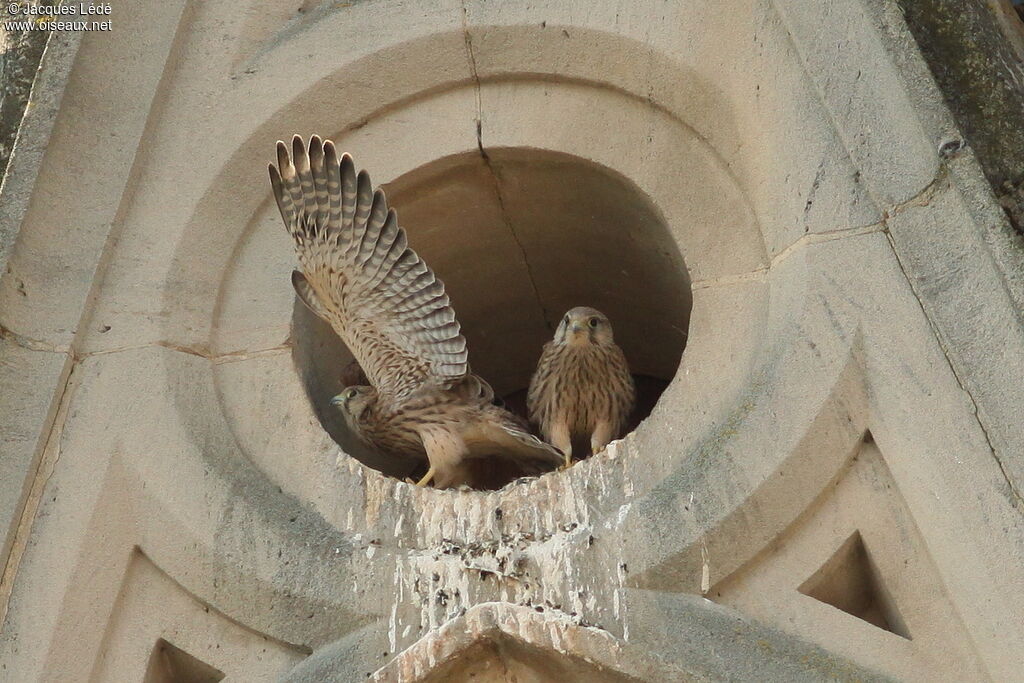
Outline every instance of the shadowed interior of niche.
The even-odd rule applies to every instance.
[[[410,244],[444,282],[468,343],[473,371],[488,381],[511,410],[525,417],[525,391],[544,345],[567,309],[585,304],[606,313],[637,381],[638,404],[629,429],[635,428],[650,412],[677,369],[686,340],[691,302],[689,276],[672,234],[649,199],[629,180],[603,167],[569,155],[536,150],[500,149],[489,151],[487,159],[476,153],[443,158],[413,171],[384,186],[391,206],[395,207]],[[321,423],[345,451],[369,466],[395,476],[418,476],[427,466],[375,454],[350,433],[340,413],[328,403],[344,387],[340,375],[352,357],[332,329],[296,300],[294,312],[295,361]],[[478,488],[498,488],[518,475],[511,471],[493,471],[493,464],[480,463],[473,471]]]
[[[907,639],[912,639],[909,631],[894,602],[886,589],[859,532],[853,533],[840,547],[824,565],[798,587],[799,592],[843,611],[866,622]]]

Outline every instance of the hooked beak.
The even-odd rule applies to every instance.
[[[340,406],[344,404],[345,400],[343,395],[339,394],[330,399],[330,405],[335,406]]]
[[[584,330],[584,326],[578,321],[573,321],[570,326],[570,328],[573,333],[577,333]]]

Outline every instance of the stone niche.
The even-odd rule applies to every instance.
[[[640,189],[614,171],[577,157],[548,151],[508,148],[488,150],[486,158],[476,151],[435,161],[393,180],[384,189],[409,234],[410,243],[445,282],[469,344],[473,370],[489,381],[510,409],[526,418],[525,391],[543,344],[549,340],[563,313],[576,305],[591,305],[607,314],[631,365],[638,388],[638,405],[628,430],[632,430],[647,416],[675,373],[684,347],[691,303],[689,279],[673,234],[656,208]],[[339,372],[352,358],[334,331],[297,300],[293,320],[295,360],[320,422],[345,451],[371,466],[395,474],[423,474],[395,468],[408,467],[408,461],[382,459],[349,434],[342,416],[328,401],[343,388]]]
[[[114,0],[111,32],[53,34],[0,195],[0,386],[0,423],[5,564],[0,658],[11,680],[717,680],[1011,680],[1024,667],[1024,518],[1020,515],[1024,444],[1016,408],[1024,403],[1024,294],[1020,247],[947,111],[896,5],[889,0],[754,0],[572,4],[563,2],[223,2]],[[384,187],[415,247],[445,281],[469,341],[473,367],[515,406],[555,321],[571,305],[590,304],[608,313],[644,391],[638,426],[603,452],[567,469],[488,490],[421,489],[353,442],[327,407],[347,356],[334,335],[297,303],[288,281],[296,259],[270,194],[266,171],[276,141],[296,134],[331,137]]]

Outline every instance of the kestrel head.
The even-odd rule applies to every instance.
[[[348,386],[342,392],[331,399],[330,403],[340,409],[350,426],[355,428],[364,412],[377,398],[377,393],[371,386]]]
[[[591,344],[596,345],[609,345],[614,344],[612,327],[607,317],[598,310],[587,307],[577,307],[568,311],[563,317],[555,333],[554,340],[556,344],[579,345]]]

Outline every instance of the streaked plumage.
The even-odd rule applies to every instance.
[[[431,467],[421,484],[432,478],[439,488],[454,483],[459,463],[466,457],[501,456],[552,464],[560,462],[560,454],[524,430],[513,415],[492,404],[493,392],[484,380],[470,374],[466,344],[442,282],[407,243],[406,235],[380,189],[374,190],[365,171],[356,172],[350,155],[338,155],[334,143],[312,136],[307,149],[299,135],[294,137],[291,148],[279,141],[277,148],[277,165],[270,164],[271,183],[284,223],[293,239],[302,271],[293,271],[292,283],[300,299],[339,333],[372,387],[346,389],[331,402],[340,407],[357,435],[383,452],[427,458]]]
[[[348,387],[331,402],[340,407],[350,428],[381,452],[403,457],[422,458],[425,450],[435,471],[435,486],[442,487],[463,482],[459,466],[466,457],[517,457],[522,474],[534,474],[561,462],[561,457],[552,450],[539,459],[522,453],[522,444],[541,445],[540,441],[531,435],[526,424],[505,409],[493,404],[491,389],[473,374],[449,390],[417,393],[397,406],[381,401],[373,387]]]
[[[567,312],[561,321],[552,340],[545,344],[528,391],[527,403],[531,421],[537,424],[544,438],[564,453],[566,465],[572,460],[572,440],[589,439],[592,453],[598,453],[612,440],[621,436],[634,406],[636,394],[634,383],[624,354],[614,341],[612,328],[606,316],[592,308],[578,307]]]

